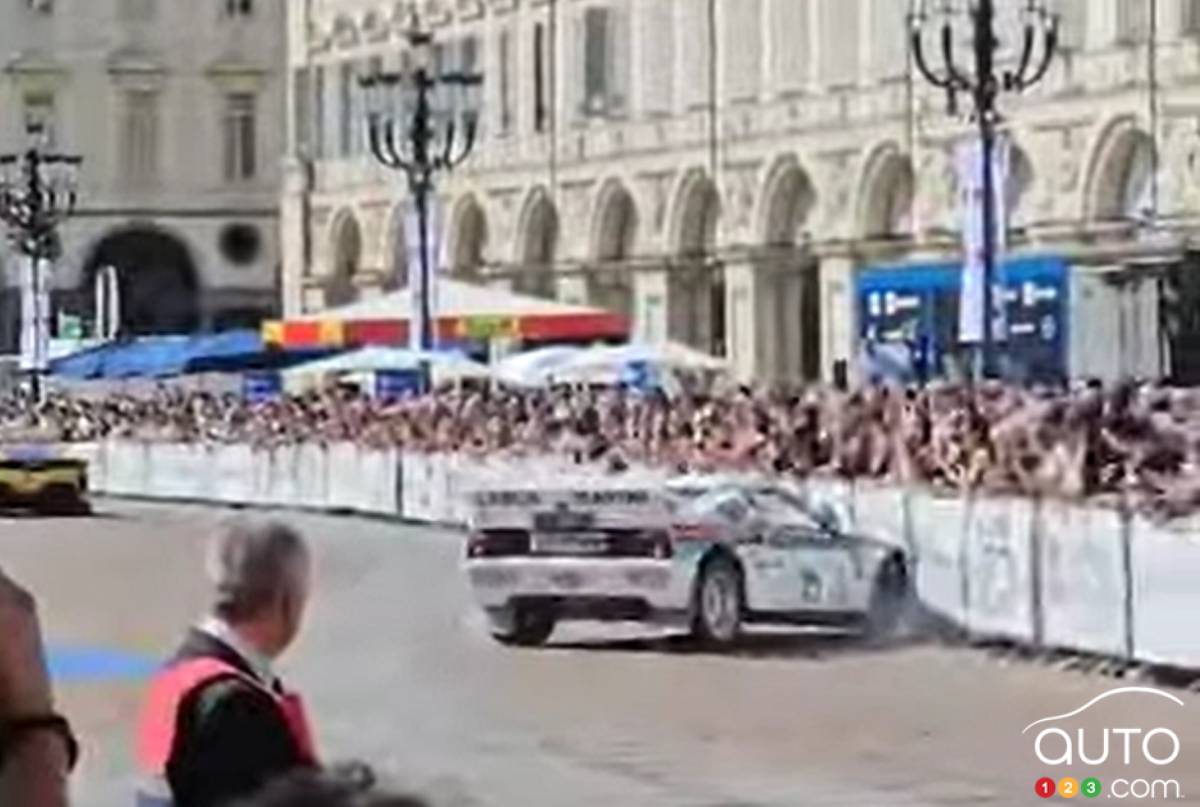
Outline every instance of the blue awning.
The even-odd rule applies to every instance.
[[[137,378],[162,378],[182,374],[187,358],[188,337],[171,336],[145,338],[131,343],[114,346],[112,351],[104,359],[102,377],[112,379]]]
[[[267,348],[256,330],[239,330],[221,333],[192,336],[155,336],[101,346],[58,359],[51,363],[50,371],[53,376],[77,380],[102,379],[162,378],[190,373],[213,372],[232,372],[283,368],[295,363],[324,357],[338,351],[322,350],[285,351]]]
[[[50,365],[50,373],[55,376],[71,379],[82,380],[99,378],[102,374],[104,358],[110,350],[110,346],[100,346],[75,353],[52,361]]]
[[[188,345],[184,372],[215,372],[245,369],[252,366],[265,352],[265,347],[260,334],[257,330],[237,330],[194,337]]]

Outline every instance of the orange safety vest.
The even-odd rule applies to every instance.
[[[269,695],[278,707],[304,762],[316,767],[317,759],[314,740],[303,702],[298,695],[290,693],[278,694],[257,679],[218,659],[205,657],[180,662],[165,669],[152,682],[138,725],[136,748],[136,756],[143,779],[137,794],[136,807],[173,807],[174,802],[166,775],[167,766],[175,743],[180,705],[190,694],[207,685],[223,678],[235,678]]]

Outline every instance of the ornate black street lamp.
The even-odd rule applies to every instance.
[[[22,291],[32,297],[32,305],[25,308],[33,320],[22,325],[32,334],[32,345],[23,346],[33,354],[25,357],[29,367],[31,393],[35,401],[42,401],[42,378],[48,358],[44,353],[48,314],[43,305],[44,261],[58,260],[61,252],[58,230],[61,223],[74,212],[77,200],[77,178],[83,157],[43,151],[41,130],[32,129],[33,143],[24,153],[0,155],[0,221],[6,225],[13,251],[30,261],[30,288]]]
[[[415,25],[407,36],[409,68],[396,72],[378,71],[359,80],[366,94],[367,122],[370,149],[375,159],[386,168],[404,173],[412,196],[418,223],[419,243],[414,245],[419,251],[420,271],[419,301],[421,322],[409,324],[419,328],[418,345],[423,352],[434,348],[434,326],[431,308],[431,293],[436,269],[430,265],[430,205],[436,173],[456,168],[471,154],[477,138],[481,103],[482,74],[459,71],[444,72],[441,65],[433,63],[433,35]]]
[[[919,0],[917,9],[910,17],[911,44],[916,65],[927,81],[947,93],[949,114],[956,115],[958,94],[970,95],[981,144],[983,302],[984,320],[980,371],[985,378],[995,377],[996,304],[993,300],[996,256],[996,217],[993,167],[997,127],[1000,117],[996,107],[1000,92],[1020,92],[1038,83],[1048,71],[1058,46],[1059,18],[1046,7],[1044,0],[1028,0],[1022,11],[1021,40],[1012,69],[997,69],[997,53],[1001,45],[995,32],[995,10],[993,0],[941,0],[936,10],[929,12],[929,0]],[[969,26],[973,52],[974,69],[964,69],[956,59],[954,51],[959,19],[964,17]],[[926,32],[938,28],[940,37],[941,71],[932,67],[924,45]]]

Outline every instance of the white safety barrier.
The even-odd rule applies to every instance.
[[[258,504],[260,500],[256,493],[256,463],[254,453],[248,446],[231,446],[216,446],[207,452],[206,463],[211,470],[212,478],[210,493],[213,500],[221,503],[235,505],[247,505]]]
[[[1042,642],[1047,646],[1088,652],[1121,658],[1127,654],[1126,573],[1123,555],[1125,528],[1121,514],[1114,510],[1047,500],[1040,505],[1038,530],[1041,562],[1041,604],[1043,628]]]
[[[977,497],[972,500],[967,512],[964,553],[965,579],[966,627],[971,635],[978,638],[1001,638],[1023,642],[1034,642],[1037,633],[1034,611],[1034,583],[1032,569],[1035,505],[1030,499]]]
[[[1133,646],[1137,657],[1154,663],[1200,669],[1200,632],[1197,628],[1197,618],[1200,613],[1200,521],[1191,519],[1164,525],[1156,524],[1138,515],[1131,521],[1131,559],[1133,588],[1130,608],[1133,618]]]
[[[1200,520],[1161,525],[1105,508],[1019,498],[972,498],[817,477],[796,485],[812,503],[827,503],[857,531],[908,549],[913,559],[916,592],[927,608],[982,638],[999,637],[1023,643],[1200,669],[1200,634],[1193,627],[1200,600]],[[95,446],[72,446],[67,453],[88,460],[92,489],[102,494],[399,516],[414,521],[450,525],[464,525],[471,491],[494,485],[538,487],[558,480],[619,479],[622,484],[664,485],[670,477],[662,470],[634,469],[615,477],[599,466],[580,465],[564,459],[506,457],[482,459],[463,455],[428,455],[366,450],[351,444],[288,446],[265,451],[237,445],[195,446],[116,442]]]
[[[128,495],[132,496],[153,495],[152,478],[152,461],[151,446],[137,443],[118,443],[110,445],[108,453],[107,484],[107,492],[119,495]]]
[[[853,521],[857,532],[912,552],[909,491],[903,487],[866,483],[855,483],[853,490]]]
[[[916,590],[923,603],[933,612],[963,627],[967,621],[967,584],[964,552],[968,503],[965,499],[941,496],[925,491],[914,491],[910,499],[912,535],[910,539],[915,550]]]

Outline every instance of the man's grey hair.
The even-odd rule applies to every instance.
[[[273,520],[236,519],[222,526],[212,544],[208,561],[208,572],[215,591],[213,610],[217,616],[236,622],[254,618],[278,601],[294,585],[298,561],[307,557],[308,549],[301,535],[287,524]]]

